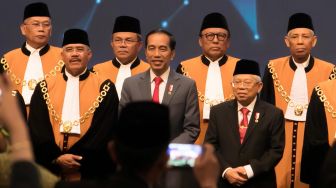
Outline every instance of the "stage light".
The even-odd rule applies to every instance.
[[[178,7],[170,16],[161,22],[161,27],[163,28],[167,28],[169,24],[169,22],[171,22],[178,13],[182,11],[182,9],[186,7],[188,4],[189,6],[189,0],[183,0],[183,4]]]
[[[168,26],[168,22],[166,21],[162,21],[161,24],[162,29],[163,28],[167,28]]]
[[[256,0],[230,0],[231,2],[239,13],[252,32],[255,40],[259,40],[260,38],[257,27],[257,19]]]

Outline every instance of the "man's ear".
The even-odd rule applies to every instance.
[[[227,38],[226,46],[227,50],[230,46],[231,44],[230,38]]]
[[[93,54],[91,48],[88,52],[88,61],[90,61],[93,56]]]
[[[313,38],[312,47],[316,47],[315,46],[317,42],[317,36],[314,35]]]
[[[171,60],[172,62],[175,57],[175,53],[176,55],[175,50],[172,51],[172,52]]]
[[[203,44],[202,42],[202,38],[200,36],[198,42],[200,47],[202,48]]]
[[[260,93],[263,87],[263,83],[262,82],[258,83],[260,84],[258,89],[258,93]]]
[[[141,50],[143,46],[143,42],[141,41],[140,40],[137,50],[138,54]]]
[[[286,36],[284,37],[284,41],[287,47],[289,48],[290,46],[289,38],[290,37]]]
[[[25,26],[23,22],[20,26],[20,30],[22,35],[25,36],[26,35]]]

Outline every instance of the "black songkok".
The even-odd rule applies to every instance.
[[[204,29],[211,28],[222,28],[226,30],[230,33],[228,25],[226,19],[222,14],[215,12],[213,13],[211,13],[205,16],[202,23],[200,31],[200,35]]]
[[[141,34],[140,21],[137,19],[133,17],[127,16],[120,16],[116,18],[114,25],[113,32],[111,33],[122,32],[133,32],[139,34]]]
[[[70,29],[66,31],[65,30],[62,46],[64,46],[70,44],[83,44],[89,46],[90,46],[87,32],[83,30],[79,29]]]
[[[314,31],[314,29],[311,17],[307,14],[303,13],[295,13],[297,14],[293,14],[289,19],[287,31],[287,33],[291,30],[297,28],[303,28],[312,29],[310,30]]]
[[[24,15],[23,20],[27,19],[27,18],[36,16],[51,17],[49,12],[47,4],[40,2],[35,2],[37,3],[32,3],[26,6],[24,10]]]
[[[233,75],[233,76],[239,74],[250,74],[260,76],[260,73],[259,66],[258,62],[252,60],[242,59],[237,62]]]

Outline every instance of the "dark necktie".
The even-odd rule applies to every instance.
[[[246,131],[248,127],[248,116],[249,110],[246,108],[244,107],[239,110],[242,112],[243,116],[242,122],[241,120],[239,127],[240,139],[241,144],[243,142],[246,132]]]
[[[160,103],[159,96],[159,87],[163,80],[162,81],[161,77],[156,77],[154,78],[155,86],[153,94],[153,99],[152,97],[153,102]]]

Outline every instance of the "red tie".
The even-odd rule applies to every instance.
[[[244,107],[239,110],[242,112],[243,116],[243,118],[240,124],[239,128],[240,138],[240,142],[242,143],[244,139],[248,125],[248,116],[247,116],[249,112],[250,111],[246,108]]]
[[[160,103],[159,98],[159,85],[162,83],[163,79],[162,81],[161,77],[156,77],[154,78],[155,86],[153,94],[153,99],[152,97],[153,102]]]

